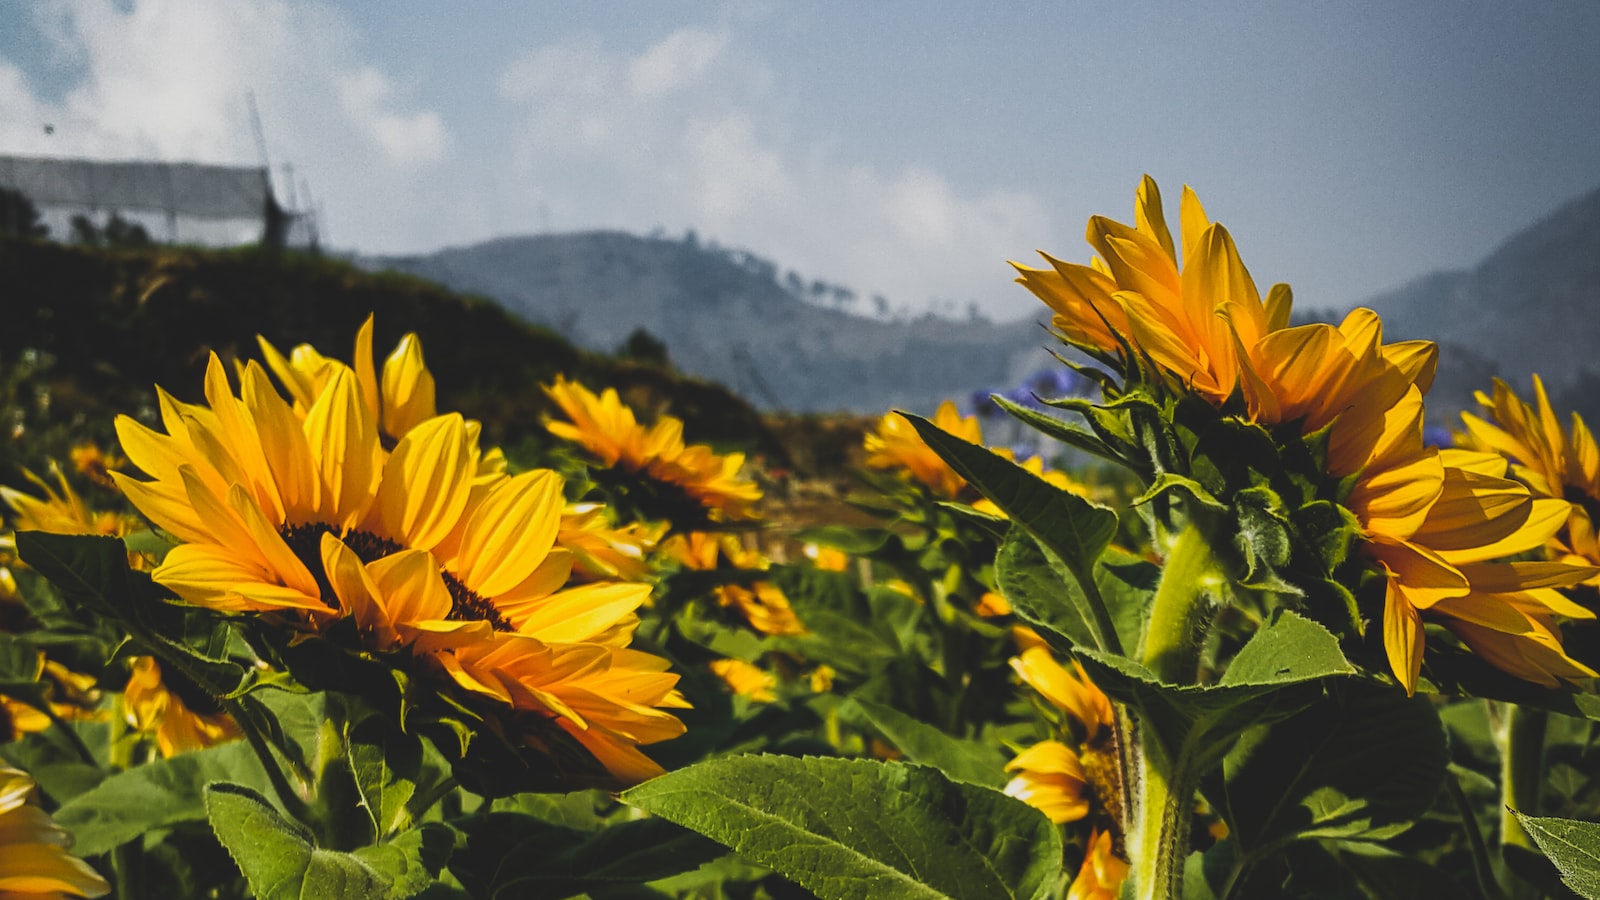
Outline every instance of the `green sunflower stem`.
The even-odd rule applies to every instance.
[[[1174,756],[1148,721],[1137,721],[1133,730],[1133,815],[1127,843],[1138,900],[1161,900],[1179,896],[1183,865],[1189,851],[1189,838],[1198,774],[1183,755]],[[1178,535],[1164,564],[1161,583],[1154,598],[1140,660],[1160,680],[1169,684],[1191,684],[1197,680],[1200,654],[1205,635],[1205,625],[1214,600],[1226,591],[1226,581],[1203,532],[1191,524]]]
[[[1181,759],[1172,759],[1150,726],[1140,726],[1135,729],[1136,766],[1133,823],[1126,840],[1132,867],[1131,873],[1138,900],[1167,900],[1178,896],[1184,863],[1189,851],[1189,835],[1197,783]]]
[[[1162,578],[1152,604],[1141,654],[1141,662],[1162,681],[1171,684],[1186,684],[1195,682],[1204,635],[1204,626],[1214,598],[1221,595],[1226,587],[1226,580],[1203,532],[1191,524],[1179,533],[1163,565]]]
[[[1510,810],[1515,810],[1526,815],[1538,815],[1544,745],[1548,716],[1544,710],[1527,709],[1514,704],[1503,704],[1497,737],[1501,753],[1501,840],[1502,844],[1535,849],[1535,845]]]

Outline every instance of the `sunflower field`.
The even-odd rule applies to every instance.
[[[515,336],[469,303],[447,327],[419,315],[414,285],[339,283],[261,336],[228,337],[263,270],[303,264],[242,258],[236,294],[178,286],[193,274],[134,255],[62,261],[76,287],[103,279],[102,307],[40,305],[0,342],[0,515],[0,897],[523,898],[1455,898],[1600,897],[1600,535],[1600,445],[1580,417],[1560,418],[1535,375],[1531,397],[1494,380],[1458,423],[1428,420],[1425,403],[1440,351],[1429,341],[1386,341],[1377,314],[1358,308],[1336,324],[1291,325],[1290,287],[1257,288],[1229,235],[1185,188],[1171,229],[1156,184],[1139,184],[1132,224],[1093,217],[1082,264],[1047,256],[1016,279],[1050,309],[1061,375],[1049,395],[993,396],[991,406],[1040,453],[986,445],[981,420],[946,402],[931,419],[894,411],[853,428],[802,420],[770,431],[734,396]],[[71,340],[94,329],[162,380],[136,383]],[[22,260],[65,251],[7,239],[0,278],[31,279]],[[140,339],[130,323],[163,314],[176,292],[203,298]],[[516,378],[455,376],[492,358],[517,360]],[[23,348],[32,327],[55,315],[53,348]],[[848,461],[806,473],[796,459]]]

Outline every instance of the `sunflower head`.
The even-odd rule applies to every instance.
[[[117,426],[129,459],[146,477],[113,476],[132,503],[178,542],[151,577],[188,602],[237,618],[274,660],[312,687],[373,686],[374,694],[447,723],[467,716],[458,733],[491,732],[499,740],[461,748],[460,763],[479,770],[492,745],[524,760],[510,771],[525,772],[526,780],[502,779],[479,787],[504,792],[561,783],[569,774],[587,784],[622,784],[660,770],[636,747],[672,737],[683,727],[665,708],[684,705],[663,659],[628,649],[649,584],[573,579],[575,553],[558,545],[566,502],[561,475],[542,468],[508,475],[501,454],[479,447],[480,427],[456,413],[434,414],[431,383],[415,338],[403,340],[378,379],[372,364],[369,320],[358,337],[354,367],[302,347],[286,358],[262,344],[290,399],[275,392],[264,369],[252,361],[239,367],[237,385],[214,356],[206,374],[204,405],[183,404],[162,393],[163,433],[123,418]]]
[[[1343,634],[1357,636],[1378,621],[1388,669],[1409,692],[1418,682],[1425,642],[1424,617],[1443,625],[1487,660],[1519,677],[1551,684],[1594,674],[1563,651],[1553,623],[1574,611],[1553,589],[1595,576],[1594,569],[1531,569],[1506,559],[1543,545],[1567,518],[1562,502],[1545,503],[1482,457],[1441,452],[1423,443],[1423,401],[1436,369],[1438,347],[1426,341],[1384,342],[1381,320],[1370,310],[1356,309],[1339,324],[1289,326],[1292,292],[1280,284],[1261,295],[1225,227],[1211,222],[1194,193],[1185,187],[1180,209],[1180,240],[1173,240],[1155,183],[1147,176],[1138,188],[1133,225],[1092,217],[1086,234],[1097,255],[1085,266],[1047,258],[1049,268],[1018,267],[1020,281],[1051,307],[1062,339],[1106,366],[1120,380],[1105,380],[1110,403],[1065,403],[1086,416],[1099,450],[1151,480],[1144,498],[1161,533],[1197,528],[1220,562],[1233,589],[1269,602],[1288,597]],[[1522,465],[1549,481],[1563,477],[1569,457],[1581,473],[1584,450],[1569,448],[1541,411],[1539,429],[1519,428]],[[1514,421],[1535,419],[1501,397],[1495,407]],[[1514,439],[1479,428],[1483,439],[1509,446]]]
[[[100,897],[110,893],[110,886],[91,866],[70,854],[71,838],[33,800],[36,793],[35,783],[24,771],[0,765],[0,895],[7,898],[48,897]]]
[[[865,437],[866,462],[869,467],[898,471],[943,499],[954,499],[966,489],[968,483],[958,474],[924,441],[905,417],[891,411],[880,420],[876,430]],[[942,430],[973,443],[982,443],[981,426],[975,416],[962,417],[953,401],[945,400],[936,411],[932,422]]]
[[[758,485],[744,475],[745,457],[739,453],[720,455],[704,444],[686,445],[683,436],[683,421],[663,414],[648,428],[638,422],[634,413],[611,387],[597,395],[581,384],[560,376],[544,390],[566,416],[566,421],[551,419],[545,426],[553,435],[581,446],[600,467],[593,475],[617,504],[626,504],[639,520],[668,520],[679,530],[714,523],[758,518],[755,506],[763,496]]]

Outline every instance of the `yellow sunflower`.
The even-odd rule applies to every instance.
[[[100,897],[110,893],[110,886],[91,866],[70,854],[71,839],[41,808],[28,802],[35,792],[35,783],[25,772],[7,767],[0,767],[0,897],[10,898],[41,897]]]
[[[754,629],[764,634],[797,636],[806,634],[807,630],[796,615],[788,599],[776,585],[766,581],[756,581],[747,586],[728,584],[715,588],[714,593],[719,606],[737,608]],[[742,547],[735,535],[724,533],[691,532],[674,536],[661,544],[663,552],[687,568],[708,571],[719,568],[720,560],[725,560],[732,569],[765,570],[769,564],[759,551]]]
[[[54,485],[25,468],[22,475],[45,496],[40,497],[0,484],[0,497],[13,511],[12,527],[19,531],[39,531],[61,534],[87,534],[120,535],[127,532],[128,524],[122,517],[112,513],[91,511],[69,482],[58,464],[51,460],[49,473],[56,479]]]
[[[1600,547],[1591,510],[1600,508],[1600,446],[1582,417],[1575,412],[1564,429],[1550,402],[1542,380],[1535,374],[1533,380],[1536,406],[1521,400],[1505,382],[1495,378],[1492,397],[1478,391],[1477,398],[1488,418],[1463,412],[1466,433],[1457,440],[1466,448],[1499,454],[1511,460],[1511,473],[1539,496],[1573,500],[1565,527],[1549,547],[1554,558],[1577,564],[1600,564]],[[1600,576],[1589,583],[1600,583]]]
[[[758,703],[770,703],[778,700],[775,691],[777,682],[775,677],[761,668],[743,660],[732,658],[726,658],[711,661],[708,665],[711,671],[726,684],[733,693]]]
[[[1065,900],[1114,900],[1119,895],[1121,886],[1130,871],[1129,863],[1116,855],[1111,833],[1104,831],[1092,832],[1087,843],[1086,855],[1078,873],[1068,889]]]
[[[1517,676],[1544,684],[1592,676],[1591,670],[1567,656],[1550,624],[1553,614],[1571,615],[1574,607],[1549,589],[1593,577],[1593,570],[1495,562],[1544,544],[1566,518],[1561,502],[1538,500],[1482,457],[1441,452],[1422,446],[1422,395],[1431,384],[1438,350],[1430,341],[1383,344],[1381,322],[1371,310],[1357,309],[1341,324],[1288,327],[1292,296],[1287,285],[1275,285],[1263,300],[1225,228],[1210,222],[1194,193],[1186,188],[1181,209],[1183,265],[1168,232],[1156,183],[1146,176],[1138,190],[1135,227],[1091,218],[1087,239],[1101,255],[1088,268],[1052,260],[1048,271],[1018,266],[1019,280],[1057,312],[1057,324],[1068,338],[1111,357],[1122,354],[1122,341],[1154,362],[1179,385],[1219,406],[1240,392],[1252,420],[1269,425],[1297,423],[1305,435],[1330,426],[1327,474],[1334,479],[1355,476],[1344,502],[1363,528],[1359,551],[1387,580],[1383,633],[1390,667],[1409,693],[1417,683],[1424,645],[1423,612],[1448,627],[1484,658]]]
[[[746,456],[741,453],[718,455],[708,445],[684,445],[682,420],[663,414],[649,429],[639,424],[632,409],[622,402],[615,389],[607,388],[598,396],[580,383],[560,377],[544,390],[570,421],[551,420],[545,425],[552,434],[582,446],[605,467],[640,473],[678,489],[704,509],[713,519],[730,520],[756,517],[753,507],[761,498],[760,487],[742,475]]]
[[[386,367],[380,402],[373,400],[374,374],[360,375],[360,338],[356,370],[306,349],[278,370],[295,397],[294,406],[277,394],[255,362],[242,365],[237,397],[221,363],[213,356],[205,380],[206,405],[186,405],[160,394],[165,435],[122,417],[117,422],[125,452],[150,480],[113,476],[136,507],[180,541],[151,576],[189,602],[228,612],[269,613],[279,622],[316,630],[345,615],[354,619],[365,650],[410,652],[468,691],[556,719],[622,780],[653,766],[631,745],[677,735],[683,726],[656,706],[682,705],[664,660],[626,649],[650,586],[604,582],[568,586],[574,555],[556,546],[564,505],[561,477],[545,469],[510,475],[485,462],[475,425],[454,412],[412,421],[430,391],[400,389],[418,378],[389,378],[390,370],[416,375],[421,349],[398,351]]]
[[[239,739],[241,733],[236,723],[222,711],[214,699],[192,693],[186,699],[164,678],[160,664],[152,657],[136,657],[131,662],[131,674],[124,690],[123,704],[128,723],[138,730],[153,736],[160,754],[165,758]]]
[[[420,340],[414,333],[406,333],[385,361],[380,377],[373,362],[373,317],[369,316],[358,330],[351,363],[362,401],[375,419],[382,434],[392,440],[398,440],[414,426],[436,416],[435,380],[425,363]],[[293,398],[296,410],[303,414],[308,412],[333,379],[347,368],[343,362],[324,356],[309,344],[297,345],[287,358],[263,337],[258,342],[269,367]]]
[[[568,504],[563,511],[560,528],[556,540],[557,546],[574,554],[574,576],[590,580],[607,580],[640,581],[648,579],[654,570],[647,556],[660,541],[666,526],[635,522],[620,526],[613,526],[604,506],[596,503]]]
[[[1071,747],[1059,741],[1047,740],[1033,745],[1006,764],[1006,771],[1019,773],[1004,787],[1004,792],[1040,810],[1055,824],[1081,820],[1089,814],[1094,794],[1078,755]]]
[[[1067,714],[1082,732],[1084,743],[1096,743],[1113,725],[1114,713],[1109,700],[1090,680],[1081,665],[1074,661],[1075,675],[1060,665],[1045,646],[1033,645],[1021,651],[1020,655],[1011,659],[1010,664],[1022,681],[1037,691],[1058,709]]]
[[[967,482],[924,442],[909,420],[891,411],[880,420],[876,430],[865,436],[866,463],[869,467],[902,470],[912,479],[944,498],[955,499],[967,486]],[[981,426],[975,416],[962,417],[953,401],[945,400],[937,409],[932,420],[937,427],[952,435],[975,444],[982,444]]]

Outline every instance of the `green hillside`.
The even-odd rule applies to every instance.
[[[542,438],[541,416],[552,409],[539,387],[561,372],[597,387],[615,386],[636,409],[679,415],[690,440],[754,449],[776,465],[788,460],[751,405],[719,385],[686,377],[658,366],[582,351],[554,332],[522,324],[485,299],[458,295],[417,277],[363,272],[341,261],[298,253],[274,254],[251,248],[221,251],[192,248],[101,249],[16,239],[0,239],[0,295],[5,316],[0,327],[0,400],[7,413],[0,462],[37,465],[38,460],[17,459],[18,436],[35,423],[74,423],[77,434],[108,435],[114,414],[151,415],[156,383],[185,400],[197,400],[209,350],[227,359],[259,356],[255,336],[261,334],[285,350],[303,341],[334,357],[348,358],[356,328],[369,313],[376,313],[375,345],[380,359],[406,331],[418,332],[438,384],[440,406],[482,420],[488,441],[509,447]],[[39,448],[41,434],[26,443]]]

